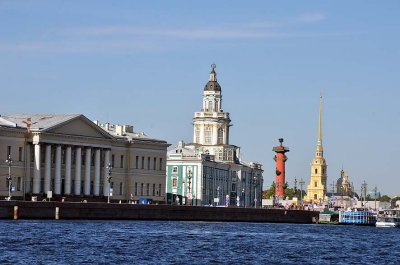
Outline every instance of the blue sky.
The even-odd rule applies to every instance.
[[[365,179],[371,191],[376,185],[380,191],[388,195],[400,194],[399,146],[400,142],[399,103],[400,67],[400,1],[234,1],[0,1],[0,114],[17,113],[82,113],[91,119],[121,124],[132,124],[136,130],[166,140],[174,146],[178,140],[192,141],[192,117],[201,107],[203,88],[208,79],[211,64],[216,63],[219,82],[223,92],[223,110],[230,112],[233,125],[231,132],[231,143],[242,147],[242,158],[263,163],[265,187],[273,181],[275,169],[272,148],[280,137],[285,138],[285,144],[291,149],[287,163],[287,179],[292,186],[295,177],[309,182],[310,164],[316,147],[319,94],[323,93],[323,144],[328,167],[329,191],[333,181],[339,177],[341,168],[347,171],[357,191]]]

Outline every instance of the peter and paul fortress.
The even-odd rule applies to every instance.
[[[322,136],[322,96],[320,96],[320,103],[318,125],[318,139],[315,156],[311,163],[311,175],[310,182],[307,188],[307,196],[305,196],[304,200],[313,203],[320,203],[327,200],[326,194],[327,190],[327,165],[323,155]]]

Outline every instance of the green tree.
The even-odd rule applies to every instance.
[[[390,202],[391,198],[389,196],[385,195],[384,195],[379,198],[377,199],[381,202]]]
[[[275,182],[272,182],[272,183],[269,189],[263,191],[263,193],[262,198],[265,199],[270,199],[272,195],[273,197],[275,194]]]

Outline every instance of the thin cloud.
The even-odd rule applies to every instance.
[[[229,41],[232,45],[236,43],[235,41],[252,40],[260,40],[284,38],[304,38],[330,35],[326,33],[309,32],[291,29],[293,21],[284,23],[276,23],[265,21],[259,21],[233,24],[217,25],[210,27],[183,26],[179,27],[158,26],[156,27],[144,26],[144,27],[120,25],[110,26],[88,27],[69,28],[60,30],[56,29],[50,31],[50,34],[43,34],[54,36],[51,40],[40,39],[28,42],[0,42],[0,51],[34,52],[69,53],[91,53],[114,52],[134,52],[161,51],[172,49],[187,47],[195,47],[187,43],[202,41]],[[325,15],[318,13],[312,14],[304,14],[294,20],[305,24],[315,22],[325,19]]]
[[[296,18],[295,21],[305,23],[312,23],[319,22],[326,19],[326,17],[324,14],[320,13],[306,13]]]

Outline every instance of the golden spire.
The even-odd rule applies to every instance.
[[[321,92],[320,99],[319,115],[318,126],[318,141],[316,151],[316,156],[319,157],[323,157],[322,137],[322,94]]]

